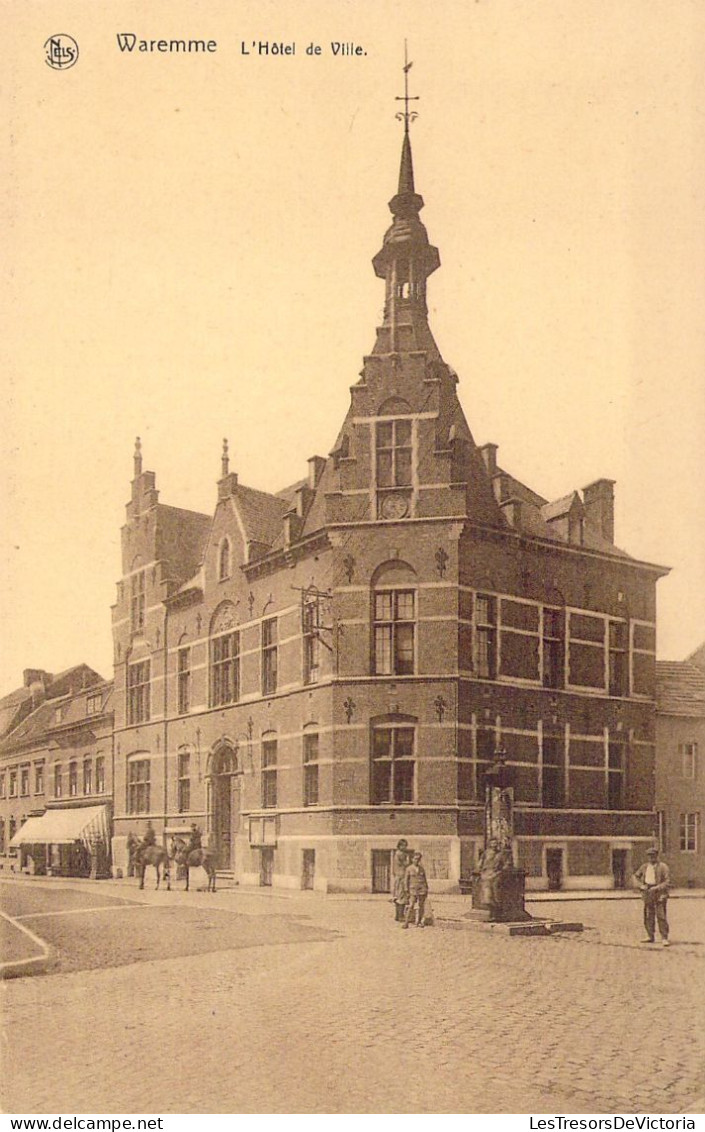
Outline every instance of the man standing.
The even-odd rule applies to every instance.
[[[428,894],[428,884],[424,868],[421,864],[422,856],[419,852],[415,852],[412,857],[412,863],[406,868],[405,877],[405,889],[407,896],[407,903],[403,928],[407,929],[416,909],[417,909],[417,927],[423,927],[426,898]]]
[[[644,925],[647,937],[642,942],[655,943],[655,927],[657,921],[663,947],[669,945],[669,927],[667,917],[667,902],[669,890],[670,875],[668,867],[664,862],[659,860],[659,851],[655,846],[647,849],[647,861],[643,863],[635,873],[633,878],[642,892]]]

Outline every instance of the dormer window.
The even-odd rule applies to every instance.
[[[218,577],[219,581],[225,580],[231,576],[231,551],[229,539],[225,538],[220,544],[218,560]]]

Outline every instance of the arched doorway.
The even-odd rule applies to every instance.
[[[238,832],[240,808],[239,801],[239,777],[236,750],[224,740],[214,748],[208,758],[207,773],[209,790],[208,821],[209,847],[216,853],[218,869],[228,871],[235,869],[235,836]]]

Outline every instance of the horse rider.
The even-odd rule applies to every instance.
[[[195,823],[191,823],[189,839],[187,846],[187,853],[189,854],[202,849],[202,833],[200,829]]]
[[[151,821],[148,821],[146,828],[138,848],[144,850],[156,846],[157,841],[156,834]]]

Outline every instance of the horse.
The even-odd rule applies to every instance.
[[[185,891],[189,891],[189,872],[190,868],[202,867],[208,876],[208,887],[207,891],[215,893],[216,889],[216,855],[209,850],[201,848],[190,850],[186,844],[180,839],[174,839],[174,858],[177,864],[185,868]]]
[[[146,867],[150,865],[155,867],[156,875],[156,888],[159,889],[162,874],[166,880],[167,890],[171,891],[169,857],[166,850],[157,846],[137,846],[134,855],[134,863],[136,874],[139,878],[139,888],[143,890]]]

